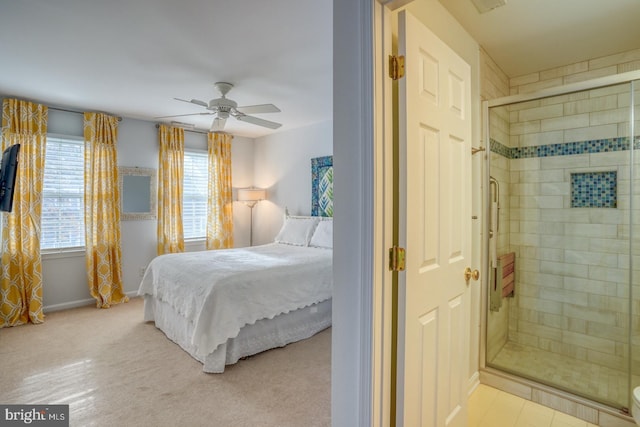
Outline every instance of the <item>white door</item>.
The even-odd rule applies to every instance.
[[[397,426],[467,426],[467,400],[468,354],[470,311],[468,286],[463,273],[471,262],[471,131],[470,66],[408,12],[399,13],[398,32],[398,54],[405,56],[405,76],[399,80],[399,244],[406,249],[406,271],[399,273],[398,317]]]

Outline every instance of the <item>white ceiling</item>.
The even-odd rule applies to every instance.
[[[470,0],[439,0],[442,4],[478,42],[510,78],[578,62],[640,48],[640,0],[506,0],[506,5],[492,10],[484,14],[480,14]]]
[[[212,83],[226,81],[236,85],[227,96],[241,106],[274,103],[282,112],[255,116],[284,124],[278,132],[332,119],[332,0],[235,0],[231,1],[193,0],[0,0],[0,94],[25,98],[60,107],[101,111],[128,117],[152,120],[159,116],[204,112],[204,107],[177,101],[172,98],[209,100],[220,97]],[[255,138],[275,131],[229,118],[225,130],[236,135]],[[213,116],[194,116],[174,119],[194,124],[200,129],[208,130]]]
[[[276,131],[230,119],[225,130],[236,135],[252,138],[332,119],[332,0],[216,0],[0,0],[0,95],[20,97],[71,109],[101,111],[128,117],[150,120],[160,116],[203,112],[202,107],[177,101],[172,98],[207,100],[219,97],[212,84],[217,81],[227,81],[236,85],[227,96],[242,105],[273,103],[283,112],[256,116],[284,124]],[[480,15],[469,0],[440,0],[510,77],[633,49],[640,48],[640,0],[508,0],[505,6]],[[212,116],[194,116],[175,119],[205,130],[211,125]]]

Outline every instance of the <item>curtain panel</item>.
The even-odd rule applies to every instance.
[[[233,248],[233,210],[232,187],[231,145],[232,135],[209,132],[208,137],[208,174],[209,178],[208,187],[207,221],[206,244],[207,249]]]
[[[118,118],[100,113],[84,113],[85,165],[84,183],[86,267],[89,288],[98,308],[108,308],[112,305],[127,302],[128,298],[123,290],[120,219],[121,211],[117,162],[117,152]]]
[[[2,151],[15,144],[20,144],[20,149],[12,212],[2,216],[2,270],[0,280],[0,292],[2,296],[0,303],[0,327],[15,326],[29,322],[40,323],[44,322],[42,291],[42,270],[39,237],[42,207],[42,193],[48,112],[47,106],[15,99],[4,99],[3,104],[2,129]]]
[[[158,184],[157,215],[157,254],[184,252],[184,239],[182,217],[182,191],[184,171],[184,128],[171,127],[161,124],[159,128],[159,141]]]

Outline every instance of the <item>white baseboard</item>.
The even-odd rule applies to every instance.
[[[480,375],[479,371],[477,371],[469,378],[468,383],[468,394],[469,396],[473,393],[480,383]]]
[[[57,304],[45,306],[43,307],[43,311],[45,314],[47,313],[69,309],[87,306],[91,305],[95,305],[95,299],[91,298],[87,298],[89,299],[84,299]],[[138,297],[137,290],[131,291],[125,293],[129,298]]]

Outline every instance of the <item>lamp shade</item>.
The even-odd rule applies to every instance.
[[[237,190],[237,195],[238,201],[245,202],[255,202],[266,199],[266,190],[258,188],[242,188]]]

